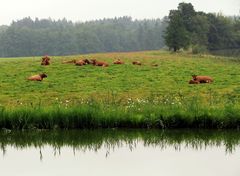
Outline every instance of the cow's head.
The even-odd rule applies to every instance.
[[[96,63],[96,59],[91,59],[92,64],[95,65]]]
[[[87,59],[82,60],[87,64],[90,64],[90,61]]]
[[[193,80],[196,80],[197,79],[197,75],[192,75]]]
[[[48,76],[44,73],[40,74],[41,78],[46,78]]]

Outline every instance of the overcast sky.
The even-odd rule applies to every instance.
[[[22,19],[23,17],[27,17],[29,16],[34,19],[35,17],[42,18],[62,19],[64,17],[75,22],[78,21],[85,21],[97,19],[117,17],[124,16],[130,16],[134,19],[155,18],[161,18],[167,15],[170,9],[176,9],[179,2],[183,2],[182,0],[1,0],[0,7],[0,25],[4,24],[8,25],[14,20]],[[221,12],[225,15],[240,15],[240,0],[185,0],[184,2],[191,2],[195,8],[196,11],[213,12]]]

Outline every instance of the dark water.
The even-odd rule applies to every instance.
[[[211,54],[216,55],[223,56],[232,57],[236,57],[236,59],[240,59],[240,50],[239,48],[237,49],[228,49],[216,50],[210,51]]]
[[[2,155],[0,157],[0,175],[15,176],[38,176],[47,175],[51,176],[80,175],[128,176],[143,175],[153,176],[157,175],[170,176],[240,176],[240,132],[236,131],[207,131],[173,130],[169,131],[155,130],[101,130],[83,131],[41,131],[15,132],[5,131],[0,133],[0,142]]]

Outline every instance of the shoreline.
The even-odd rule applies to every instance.
[[[20,107],[8,109],[2,107],[0,110],[0,129],[20,130],[27,129],[106,129],[114,128],[159,129],[177,129],[181,128],[200,129],[240,129],[240,110],[239,106],[227,106],[223,108],[221,107],[208,106],[201,104],[196,104],[191,106],[148,104],[135,106],[130,108],[127,106],[120,105],[98,104],[96,103],[91,105],[79,105],[68,107],[68,108],[59,106],[45,107]]]

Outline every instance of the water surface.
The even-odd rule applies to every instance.
[[[82,130],[80,131],[51,131],[53,132],[43,131],[13,132],[7,131],[0,133],[0,142],[2,154],[0,158],[1,175],[15,176],[49,175],[53,176],[74,175],[89,175],[120,176],[147,175],[152,176],[156,175],[171,176],[240,176],[240,136],[238,131],[206,131],[174,130],[168,131],[154,130]]]

